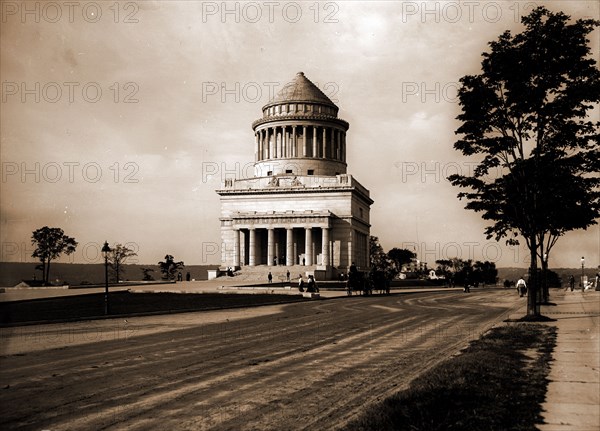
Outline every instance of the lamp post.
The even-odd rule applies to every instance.
[[[104,310],[104,315],[108,315],[110,311],[109,309],[109,305],[108,274],[108,256],[111,250],[109,246],[106,240],[101,251],[104,257],[105,261],[105,281]]]
[[[582,255],[581,262],[581,266],[582,270],[581,277],[581,284],[582,292],[583,292],[585,288],[584,281],[584,269],[585,259]]]

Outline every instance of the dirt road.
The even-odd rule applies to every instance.
[[[417,375],[458,350],[522,304],[513,291],[487,290],[465,294],[456,292],[344,298],[281,306],[269,315],[262,306],[256,317],[160,330],[160,316],[156,316],[156,327],[145,335],[71,345],[1,357],[0,362],[0,428],[7,429],[56,430],[145,429],[196,430],[315,430],[334,429],[344,424],[368,404],[399,390]]]

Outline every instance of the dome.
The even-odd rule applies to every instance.
[[[288,102],[300,102],[317,103],[337,107],[315,84],[305,77],[303,72],[298,72],[293,80],[289,83],[285,85],[265,107]]]

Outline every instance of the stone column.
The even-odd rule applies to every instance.
[[[349,232],[348,246],[348,250],[347,265],[349,267],[355,259],[353,246],[353,244],[355,240],[355,233],[353,228],[351,228]]]
[[[341,132],[341,149],[342,147],[341,154],[341,159],[344,163],[346,160],[346,134],[345,132]]]
[[[369,266],[370,264],[370,253],[369,236],[364,234],[363,235],[364,239],[364,243],[365,257],[364,256],[365,262],[365,266]]]
[[[292,126],[292,141],[291,139],[292,151],[291,156],[293,157],[297,157],[297,146],[296,129],[296,125]]]
[[[283,133],[280,134],[276,131],[281,128],[277,127],[274,129],[276,130],[275,137],[276,135],[277,148],[276,152],[277,150],[276,158],[280,158],[282,157],[283,137]]]
[[[291,228],[286,228],[286,266],[293,266],[295,257],[294,251],[293,236],[293,229]]]
[[[337,160],[338,156],[338,144],[335,138],[335,129],[332,128],[331,131],[331,140],[332,154],[332,158]]]
[[[329,265],[330,263],[329,250],[330,250],[329,239],[329,228],[322,228],[322,257],[323,261],[322,264],[325,265]]]
[[[325,127],[323,127],[322,143],[323,151],[323,158],[327,158],[327,143],[326,138],[327,128]]]
[[[312,152],[312,157],[316,158],[318,155],[317,134],[317,130],[316,126],[313,125],[313,133]]]
[[[234,253],[233,260],[233,264],[234,268],[239,267],[240,265],[240,233],[239,229],[234,229],[234,234],[233,247]]]
[[[312,265],[312,251],[313,247],[312,240],[312,228],[310,227],[306,227],[305,230],[305,264],[309,266]]]
[[[271,266],[273,265],[274,251],[274,229],[272,228],[268,228],[267,250],[267,265]]]
[[[255,132],[255,160],[257,163],[260,159],[259,156],[260,152],[260,148],[258,136],[258,132]]]
[[[258,142],[258,155],[259,161],[263,159],[263,152],[262,154],[263,149],[262,134],[262,130],[258,130],[257,132]]]
[[[306,126],[302,126],[303,128],[303,148],[303,152],[302,156],[305,157],[307,156],[307,135],[306,130],[307,132],[307,128]]]
[[[248,263],[249,261],[249,266],[255,266],[256,262],[255,258],[256,256],[256,229],[252,228],[250,229],[249,230],[249,256]]]
[[[282,153],[282,157],[286,158],[289,157],[288,146],[288,140],[286,126],[282,126],[282,146],[283,148]]]
[[[269,151],[268,158],[271,159],[274,157],[274,143],[272,139],[272,137],[271,128],[267,128],[267,144],[269,149],[267,150]]]

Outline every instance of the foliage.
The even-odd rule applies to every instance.
[[[153,281],[154,279],[154,278],[151,273],[152,272],[154,272],[154,269],[150,268],[141,268],[141,270],[143,273],[143,280],[146,281]]]
[[[416,257],[415,253],[407,249],[392,248],[392,249],[388,251],[387,255],[394,265],[396,274],[402,270],[402,266],[410,263],[412,259]]]
[[[445,276],[449,280],[451,284],[465,285],[467,282],[469,285],[486,284],[496,284],[498,272],[494,262],[484,261],[486,262],[468,260],[464,260],[459,258],[453,258],[451,259],[442,259],[436,261],[437,266],[436,274]]]
[[[543,268],[547,266],[548,255],[560,236],[570,230],[586,228],[594,223],[600,208],[600,177],[599,122],[588,121],[587,113],[600,99],[600,74],[590,53],[587,36],[600,22],[589,19],[569,23],[569,17],[561,12],[553,13],[539,6],[521,20],[526,30],[514,36],[508,30],[490,44],[491,52],[483,53],[482,74],[462,77],[459,95],[462,112],[457,118],[463,123],[455,132],[462,136],[453,147],[467,156],[479,156],[480,160],[472,176],[453,175],[449,177],[452,184],[469,190],[457,195],[468,200],[466,208],[482,213],[482,218],[490,222],[485,231],[488,238],[507,239],[508,243],[517,244],[519,235],[525,240],[531,255],[530,272],[535,279],[530,284],[527,314],[539,314],[535,299],[537,287],[537,259],[541,259]]]
[[[379,242],[378,238],[374,236],[370,236],[370,240],[369,244],[370,248],[370,267],[372,272],[382,272],[385,274],[385,278],[392,279],[396,274],[394,266],[391,259],[389,257],[384,251],[382,247]]]
[[[476,261],[474,265],[474,278],[478,283],[489,284],[495,284],[498,280],[498,271],[494,262],[484,261],[485,262]]]
[[[184,267],[184,261],[175,262],[173,255],[166,254],[164,262],[158,262],[159,267],[162,274],[162,278],[166,280],[175,280],[177,272]]]
[[[124,270],[122,266],[129,257],[137,256],[137,254],[131,249],[119,243],[118,243],[110,250],[108,257],[109,266],[113,273],[113,277],[116,283],[119,283],[122,274]]]
[[[41,269],[43,274],[43,283],[48,284],[51,261],[56,259],[63,253],[68,255],[74,252],[78,244],[76,240],[66,235],[61,228],[51,228],[46,226],[36,230],[32,234],[31,244],[36,247],[31,257],[40,259],[41,267],[37,265],[36,269]]]
[[[548,287],[552,287],[557,288],[562,287],[562,280],[558,274],[554,271],[547,269],[545,275],[546,279],[546,283]]]

